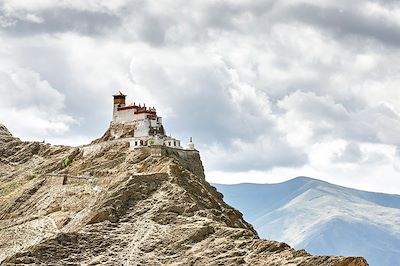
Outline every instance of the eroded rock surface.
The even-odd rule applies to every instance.
[[[261,240],[251,225],[243,220],[241,213],[224,203],[222,195],[206,182],[199,154],[193,152],[183,156],[169,149],[164,156],[152,156],[149,148],[131,151],[127,144],[120,143],[83,153],[83,149],[32,142],[23,142],[13,137],[1,128],[5,138],[0,138],[0,261],[2,265],[155,265],[310,265],[362,266],[368,265],[364,259],[329,256],[312,256],[303,250],[297,251],[285,244],[269,240]]]
[[[12,136],[11,134],[6,127],[2,124],[0,124],[0,136],[4,135],[8,136]]]

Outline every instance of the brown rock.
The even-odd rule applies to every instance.
[[[241,213],[226,204],[222,199],[222,195],[206,182],[200,157],[197,153],[188,153],[183,156],[173,150],[165,150],[165,156],[153,157],[148,149],[130,151],[127,144],[116,144],[83,155],[82,149],[62,146],[52,146],[42,143],[22,142],[12,137],[0,127],[5,136],[13,139],[1,142],[0,163],[0,264],[5,265],[92,265],[96,264],[115,265],[296,265],[364,266],[369,264],[362,258],[350,258],[335,256],[313,256],[302,250],[296,251],[284,243],[260,239],[252,226],[243,220]],[[66,157],[70,162],[67,166],[61,167]]]

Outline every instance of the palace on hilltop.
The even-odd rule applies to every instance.
[[[113,118],[110,127],[110,131],[111,139],[115,140],[123,138],[129,141],[131,148],[136,148],[152,146],[164,146],[177,149],[184,149],[181,145],[181,141],[170,136],[167,136],[162,122],[162,118],[157,115],[157,110],[153,107],[148,107],[144,104],[135,104],[126,105],[126,95],[121,92],[119,92],[113,96]],[[191,137],[190,142],[185,150],[195,150]]]

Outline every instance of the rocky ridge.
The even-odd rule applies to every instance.
[[[164,149],[164,156],[154,156],[149,148],[130,150],[127,143],[116,143],[96,149],[59,146],[35,142],[24,142],[11,136],[6,128],[0,127],[0,265],[95,265],[99,264],[114,265],[301,265],[363,266],[369,264],[362,258],[327,256],[313,256],[302,250],[295,250],[283,243],[260,239],[252,226],[243,220],[242,214],[225,203],[222,195],[206,182],[201,161],[198,152],[179,153],[171,149]]]
[[[8,130],[3,124],[0,124],[0,138],[11,138],[13,137],[11,133]]]

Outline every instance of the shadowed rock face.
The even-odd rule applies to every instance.
[[[6,135],[11,136],[11,134],[6,127],[2,124],[0,124],[0,135]]]
[[[0,261],[2,265],[32,264],[63,265],[99,264],[114,265],[244,265],[348,265],[361,266],[368,265],[364,259],[329,256],[312,256],[302,250],[297,251],[282,243],[260,239],[252,226],[242,219],[242,214],[224,203],[222,195],[206,182],[200,157],[196,153],[180,156],[171,150],[167,150],[166,155],[161,157],[152,156],[148,149],[130,151],[127,144],[119,144],[83,153],[82,149],[31,142],[23,142],[13,138],[7,141],[0,140],[1,151],[0,156]]]
[[[13,137],[11,133],[8,130],[3,124],[0,124],[0,140],[3,141],[7,140]]]

